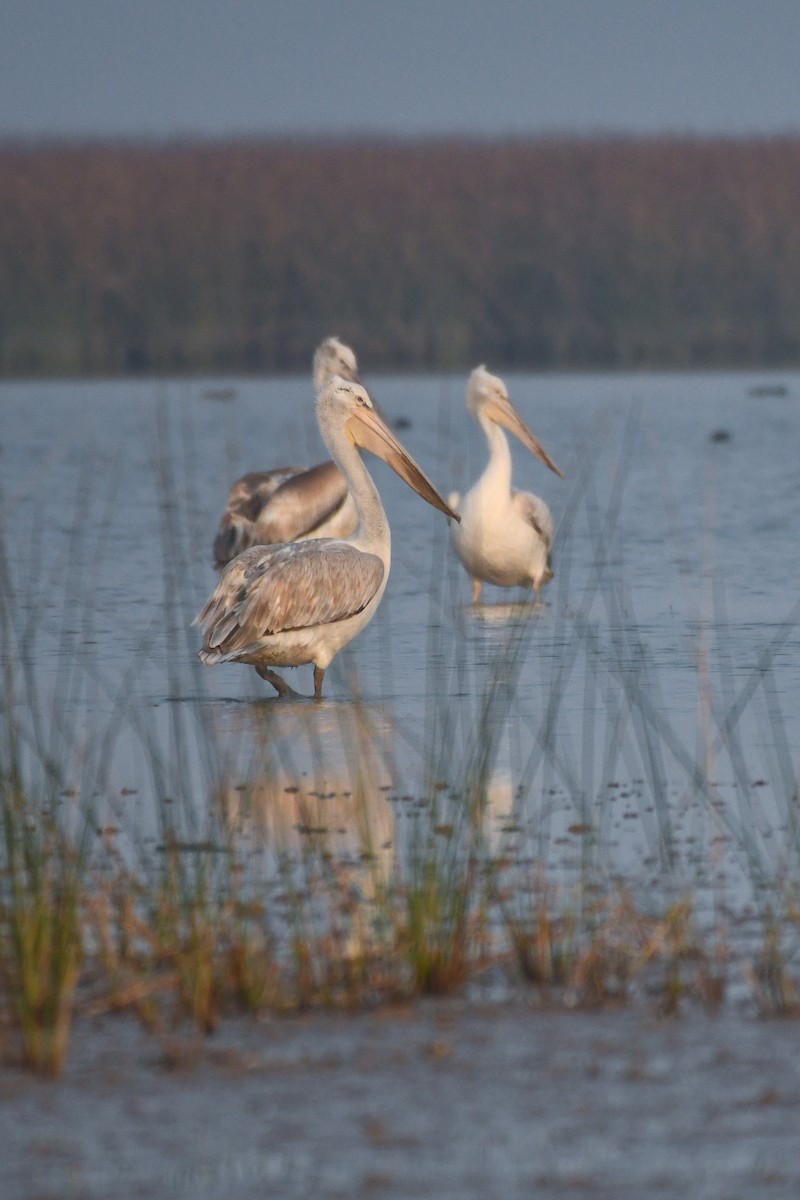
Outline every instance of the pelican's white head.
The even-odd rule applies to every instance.
[[[467,394],[467,406],[470,414],[482,424],[488,437],[491,422],[510,431],[535,455],[559,476],[564,477],[562,473],[532,433],[510,401],[506,387],[502,380],[489,372],[482,364],[473,370],[468,381]]]
[[[358,381],[333,371],[324,380],[318,392],[317,403],[317,414],[321,429],[329,428],[333,425],[347,426],[348,417],[356,415],[360,409],[373,410],[373,402],[366,388]]]
[[[329,380],[336,374],[346,380],[360,382],[360,377],[356,357],[352,349],[336,337],[331,336],[323,340],[317,348],[314,355],[312,376],[316,393],[319,395]]]
[[[502,380],[488,371],[484,365],[480,365],[473,370],[469,378],[467,389],[467,407],[471,415],[477,418],[480,409],[493,400],[501,405],[508,405],[509,401],[507,390]]]
[[[460,516],[450,508],[378,412],[367,390],[359,383],[334,375],[324,386],[317,399],[317,413],[320,431],[334,459],[348,475],[343,463],[343,452],[347,445],[367,450],[381,458],[414,490],[431,504],[455,519],[460,521]]]

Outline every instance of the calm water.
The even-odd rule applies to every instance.
[[[800,556],[796,542],[800,510],[800,375],[686,374],[627,376],[505,376],[512,400],[565,472],[562,482],[514,445],[515,485],[545,496],[558,523],[554,580],[535,611],[521,594],[485,589],[486,606],[477,617],[469,610],[470,583],[449,550],[447,520],[412,493],[385,465],[370,458],[393,531],[393,571],[379,615],[329,670],[323,706],[265,703],[272,691],[247,667],[193,668],[198,637],[188,624],[215,582],[209,549],[229,485],[244,470],[325,458],[315,425],[310,384],[304,380],[4,384],[0,386],[2,510],[20,628],[29,623],[33,659],[45,690],[71,688],[75,663],[90,667],[81,698],[89,723],[118,705],[141,715],[152,737],[169,739],[177,725],[200,717],[233,747],[271,741],[284,774],[305,770],[318,749],[333,772],[354,683],[364,697],[388,784],[419,773],[429,729],[445,720],[450,770],[473,745],[480,700],[512,638],[522,639],[514,696],[492,708],[500,729],[491,790],[499,818],[506,818],[521,787],[523,824],[535,838],[570,855],[568,827],[585,822],[611,847],[625,845],[624,859],[647,861],[662,850],[664,819],[680,829],[685,862],[723,836],[779,860],[800,741]],[[370,387],[390,420],[405,418],[399,437],[444,493],[475,480],[486,457],[482,435],[463,407],[465,379],[369,377]],[[140,786],[142,736],[125,728],[116,739],[119,786]],[[699,801],[689,775],[698,760],[718,779],[723,827],[711,819],[713,796]],[[719,752],[719,722],[736,713],[733,753]],[[311,667],[289,673],[293,687],[312,691]],[[186,750],[190,772],[203,750]]]

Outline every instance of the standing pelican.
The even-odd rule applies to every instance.
[[[209,665],[233,660],[253,664],[260,676],[272,684],[280,695],[292,695],[292,689],[271,668],[314,664],[315,698],[320,699],[324,674],[335,654],[355,637],[373,617],[387,584],[391,558],[389,525],[376,488],[359,454],[360,447],[380,456],[423,498],[458,522],[459,516],[448,506],[378,414],[365,387],[336,375],[323,388],[317,400],[317,417],[323,440],[346,480],[358,514],[356,534],[346,539],[325,538],[268,546],[252,546],[226,566],[215,589],[195,622],[205,630],[200,660]]]
[[[333,462],[328,461],[307,469],[303,467],[285,467],[248,473],[235,482],[229,494],[213,547],[215,566],[221,568],[249,546],[303,540],[310,538],[349,536],[356,528],[358,515],[342,474]],[[335,337],[327,337],[317,348],[314,355],[312,376],[317,396],[334,375],[361,383],[354,351]]]
[[[467,408],[483,428],[489,447],[489,462],[481,477],[463,499],[461,524],[452,526],[451,535],[456,553],[472,579],[473,603],[479,605],[483,582],[503,586],[533,586],[537,596],[541,586],[552,578],[551,551],[553,525],[551,513],[544,501],[532,494],[511,489],[512,462],[508,440],[501,426],[515,434],[526,447],[563,479],[563,474],[550,458],[511,404],[506,388],[501,379],[480,366],[471,373],[467,390]],[[448,503],[453,507],[459,506],[459,493],[451,493]]]

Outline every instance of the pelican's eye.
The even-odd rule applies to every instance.
[[[364,395],[360,394],[356,394],[356,401],[359,406],[364,407],[370,407],[368,400]]]

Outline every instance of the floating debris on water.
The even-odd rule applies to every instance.
[[[204,399],[219,402],[229,402],[235,399],[237,395],[237,389],[232,386],[223,386],[221,387],[212,387],[203,389],[200,396]]]
[[[782,397],[788,395],[789,391],[788,385],[784,383],[765,383],[763,384],[754,384],[748,390],[748,394],[753,398]]]

